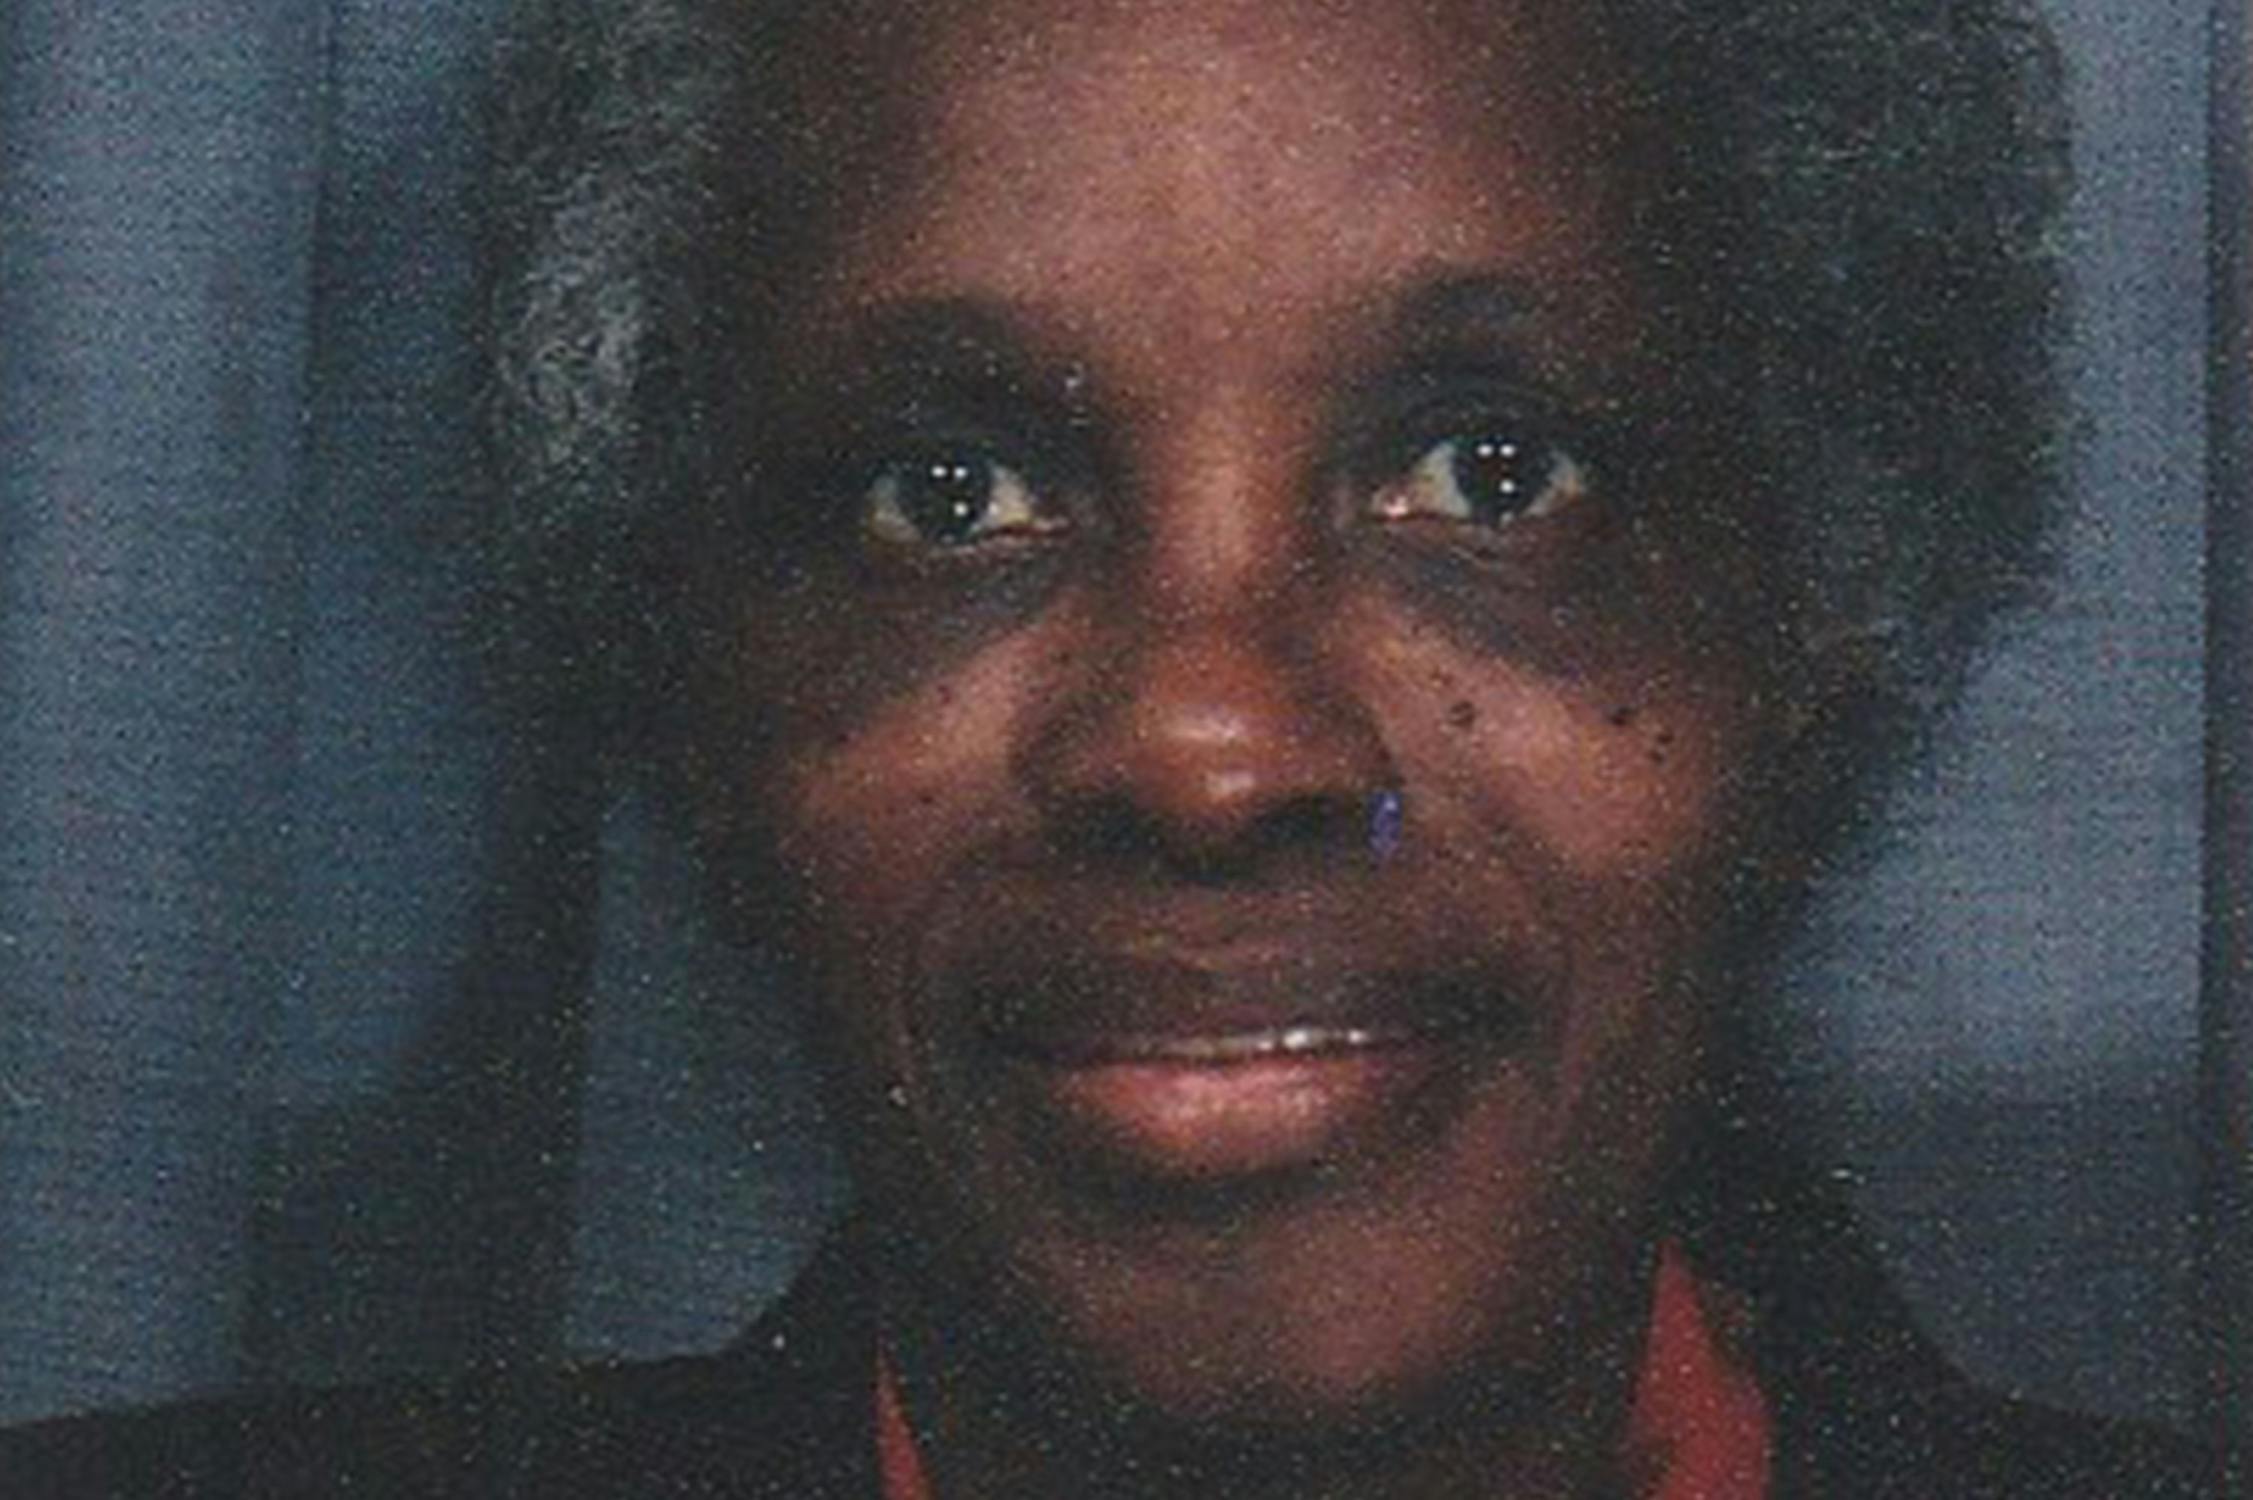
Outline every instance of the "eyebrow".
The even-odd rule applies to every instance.
[[[1620,347],[1603,337],[1601,329],[1576,326],[1571,317],[1574,306],[1557,287],[1526,276],[1493,272],[1451,272],[1420,279],[1400,293],[1389,322],[1387,355],[1394,369],[1445,371],[1459,367],[1502,372],[1536,387],[1547,387],[1568,404],[1592,409],[1612,404],[1639,387],[1642,356],[1636,346]]]
[[[1043,387],[1042,372],[1059,361],[1043,357],[1040,340],[1010,306],[990,299],[967,296],[910,299],[881,305],[848,322],[845,339],[823,362],[812,393],[824,396],[849,395],[896,383],[903,374],[915,383],[1003,395],[1023,395]]]
[[[1460,349],[1485,350],[1522,346],[1555,298],[1523,277],[1494,273],[1448,273],[1419,279],[1397,294],[1389,321],[1391,341],[1398,349],[1411,354],[1443,354]]]
[[[1000,400],[1054,399],[1074,361],[1037,318],[1005,300],[970,294],[956,296],[918,296],[882,303],[845,317],[845,337],[824,361],[807,396],[856,398],[902,386]],[[1557,305],[1556,291],[1526,277],[1503,272],[1451,270],[1414,276],[1395,287],[1375,287],[1366,305],[1371,315],[1344,333],[1365,352],[1390,366],[1540,365],[1537,336]]]

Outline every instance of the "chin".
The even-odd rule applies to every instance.
[[[1475,1411],[1483,1421],[1581,1399],[1577,1378],[1589,1355],[1636,1327],[1653,1238],[1644,1212],[1647,1161],[1636,1150],[1614,1149],[1604,1171],[1562,1169],[1543,1144],[1570,1129],[1519,1069],[1489,1062],[1488,1072],[1331,1155],[1243,1172],[1169,1170],[1054,1131],[1032,1143],[989,1127],[950,1153],[925,1138],[904,1159],[952,1156],[944,1176],[923,1172],[919,1191],[899,1182],[902,1153],[891,1151],[890,1203],[922,1202],[891,1240],[913,1248],[901,1271],[957,1359],[972,1350],[987,1376],[1046,1406],[1060,1397],[1085,1420],[1194,1448],[1312,1449],[1391,1442]]]

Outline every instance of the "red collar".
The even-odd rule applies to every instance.
[[[1641,1500],[1766,1500],[1773,1441],[1768,1403],[1748,1370],[1733,1356],[1714,1326],[1718,1296],[1701,1286],[1675,1246],[1663,1249],[1655,1279],[1650,1333],[1627,1429],[1625,1465]],[[876,1445],[883,1500],[935,1500],[890,1367],[880,1354],[876,1374]]]
[[[1664,1246],[1655,1279],[1651,1327],[1624,1444],[1627,1471],[1645,1500],[1766,1500],[1773,1452],[1773,1426],[1766,1398],[1748,1369],[1715,1325],[1726,1317],[1722,1294],[1699,1283],[1676,1245]]]

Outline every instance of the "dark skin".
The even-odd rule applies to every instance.
[[[1669,1143],[1694,1092],[1727,903],[1755,821],[1744,788],[1773,731],[1724,549],[1684,541],[1727,473],[1725,443],[1674,420],[1661,292],[1632,251],[1642,181],[1602,48],[1560,7],[1483,3],[1348,7],[1006,0],[819,21],[798,43],[799,178],[822,185],[782,252],[770,381],[751,395],[773,448],[746,487],[738,541],[692,559],[706,626],[693,671],[690,780],[701,835],[756,925],[788,935],[886,1264],[886,1332],[942,1495],[1564,1495],[1605,1486],[1640,1349]]]

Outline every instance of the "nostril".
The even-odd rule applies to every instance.
[[[1058,813],[1049,824],[1060,853],[1074,862],[1120,867],[1162,868],[1173,878],[1206,881],[1240,878],[1300,859],[1358,852],[1366,846],[1365,805],[1350,797],[1312,794],[1276,800],[1226,816],[1188,818],[1154,809],[1125,794],[1093,797]]]
[[[1123,795],[1102,795],[1079,801],[1057,813],[1050,821],[1051,835],[1059,853],[1076,862],[1093,862],[1106,865],[1132,865],[1153,862],[1163,856],[1165,844],[1158,822]]]
[[[1295,797],[1266,810],[1249,830],[1249,842],[1262,853],[1275,854],[1298,848],[1355,849],[1362,838],[1362,809],[1359,800],[1319,794]]]

